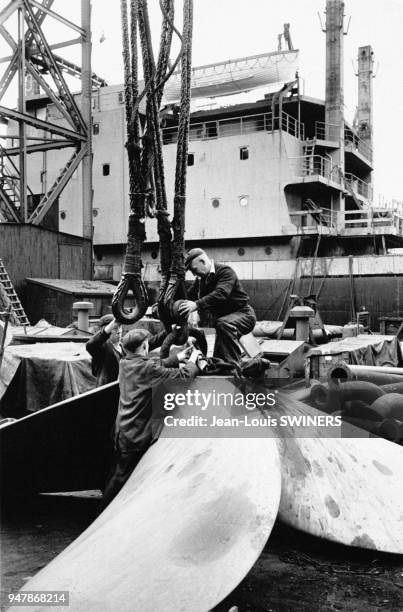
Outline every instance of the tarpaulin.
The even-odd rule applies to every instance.
[[[355,337],[348,337],[336,342],[331,342],[311,349],[306,356],[308,358],[317,355],[336,355],[345,353],[349,353],[349,363],[358,365],[398,366],[402,359],[402,353],[400,345],[396,336],[384,335],[367,335],[361,334]]]
[[[18,418],[68,398],[85,392],[95,387],[96,381],[91,372],[91,358],[85,349],[85,344],[67,342],[60,343],[45,343],[25,345],[8,346],[5,350],[0,375],[0,411],[2,416]]]

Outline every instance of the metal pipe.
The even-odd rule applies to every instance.
[[[373,410],[369,407],[367,403],[360,399],[356,399],[354,400],[345,402],[344,407],[343,416],[346,416],[354,418],[360,418],[379,422],[379,416],[377,412]]]
[[[18,38],[19,42],[18,57],[18,109],[20,113],[26,113],[25,80],[25,8],[23,3],[18,10]],[[28,214],[27,205],[27,176],[26,125],[24,121],[19,121],[19,128],[20,150],[19,157],[20,189],[20,214],[23,222],[27,221]]]
[[[329,388],[328,384],[316,384],[311,388],[310,393],[310,400],[313,405],[317,408],[321,410],[326,410],[328,404],[329,392]]]
[[[92,240],[93,232],[93,226],[92,203],[93,196],[92,179],[92,132],[91,125],[92,121],[91,112],[91,94],[92,90],[91,69],[91,0],[81,0],[81,23],[84,33],[82,39],[82,71],[81,78],[82,82],[81,103],[81,110],[82,116],[87,128],[87,135],[86,152],[82,161],[82,190],[83,212],[83,237],[88,238]]]
[[[403,394],[403,381],[401,382],[395,382],[390,384],[382,385],[381,386],[381,387],[386,394],[393,393],[399,393]]]
[[[351,365],[343,362],[335,364],[328,372],[328,379],[329,383],[333,383],[339,381],[343,383],[347,381],[351,381],[355,380],[371,382],[379,385],[397,383],[403,382],[403,368],[380,366]]]
[[[330,403],[335,406],[334,409],[338,409],[336,406],[336,400],[340,407],[343,408],[347,402],[358,400],[365,402],[367,405],[371,406],[373,402],[382,396],[385,395],[383,390],[374,383],[366,381],[348,381],[336,387],[333,385],[331,389],[329,384],[328,407]]]
[[[394,419],[384,419],[380,424],[377,429],[375,433],[380,436],[388,440],[396,442],[400,442],[403,438],[403,424],[401,421]]]
[[[380,417],[387,418],[394,418],[403,421],[403,395],[396,393],[390,393],[382,396],[376,399],[371,405],[371,409],[377,413]]]

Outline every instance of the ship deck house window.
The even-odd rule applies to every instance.
[[[110,174],[110,164],[103,164],[102,168],[102,172],[103,176],[109,176]]]
[[[187,161],[187,165],[189,166],[193,166],[194,164],[194,153],[188,153]]]
[[[240,147],[240,160],[247,160],[249,157],[249,148],[246,146],[242,146],[244,147]]]
[[[98,135],[99,133],[99,123],[94,123],[93,126],[93,135]]]

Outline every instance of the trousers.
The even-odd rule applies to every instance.
[[[114,461],[105,489],[103,496],[98,509],[98,513],[102,512],[116,496],[120,491],[129,478],[146,451],[147,450],[127,450],[120,445],[118,439],[116,444]]]
[[[251,332],[256,324],[256,316],[253,308],[246,305],[243,309],[217,318],[214,323],[216,331],[216,337],[213,356],[221,359],[229,363],[239,366],[242,352],[238,342],[240,337]]]

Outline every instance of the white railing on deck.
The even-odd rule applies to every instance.
[[[322,156],[316,155],[307,155],[289,159],[294,162],[294,171],[297,177],[319,176],[337,183],[340,183],[340,178],[339,173],[334,171],[333,169],[331,160]]]
[[[354,235],[376,233],[386,233],[390,232],[399,236],[403,236],[403,217],[392,211],[388,211],[381,208],[372,208],[356,210],[349,210],[342,212],[328,209],[321,207],[316,210],[312,210],[290,211],[290,217],[293,223],[297,228],[299,234],[310,233],[321,228],[327,228],[327,232],[348,235],[350,229]]]
[[[372,200],[372,186],[368,183],[350,173],[345,173],[345,181],[355,193],[362,196],[367,199]]]
[[[326,140],[335,141],[339,140],[340,135],[340,131],[339,126],[323,122],[315,121],[315,137],[320,140]]]
[[[293,117],[284,112],[280,115],[274,115],[271,111],[266,113],[211,121],[206,121],[199,123],[191,123],[189,131],[189,140],[210,140],[228,136],[241,135],[262,131],[270,132],[282,130],[299,139],[304,140],[304,125]],[[178,126],[162,128],[163,144],[177,143],[178,131]]]
[[[316,209],[308,209],[300,211],[290,211],[290,216],[292,221],[302,233],[306,230],[308,231],[318,227],[326,227],[330,230],[335,230],[337,222],[337,212],[324,207],[319,207]]]
[[[366,210],[338,212],[339,220],[339,226],[343,227],[347,230],[352,229],[366,228],[369,233],[377,229],[381,229],[385,230],[390,229],[394,229],[397,234],[401,236],[403,235],[403,218],[392,211],[389,211],[381,208],[370,207]]]
[[[345,127],[344,130],[344,137],[345,145],[351,146],[353,150],[360,152],[367,160],[372,161],[373,152],[371,146],[360,138],[352,129]],[[340,141],[340,129],[338,125],[317,121],[315,123],[315,137],[320,140]]]
[[[372,161],[373,152],[371,147],[364,141],[360,138],[349,128],[345,127],[344,131],[344,135],[345,145],[349,146],[350,144],[354,150],[360,152],[367,160]]]

